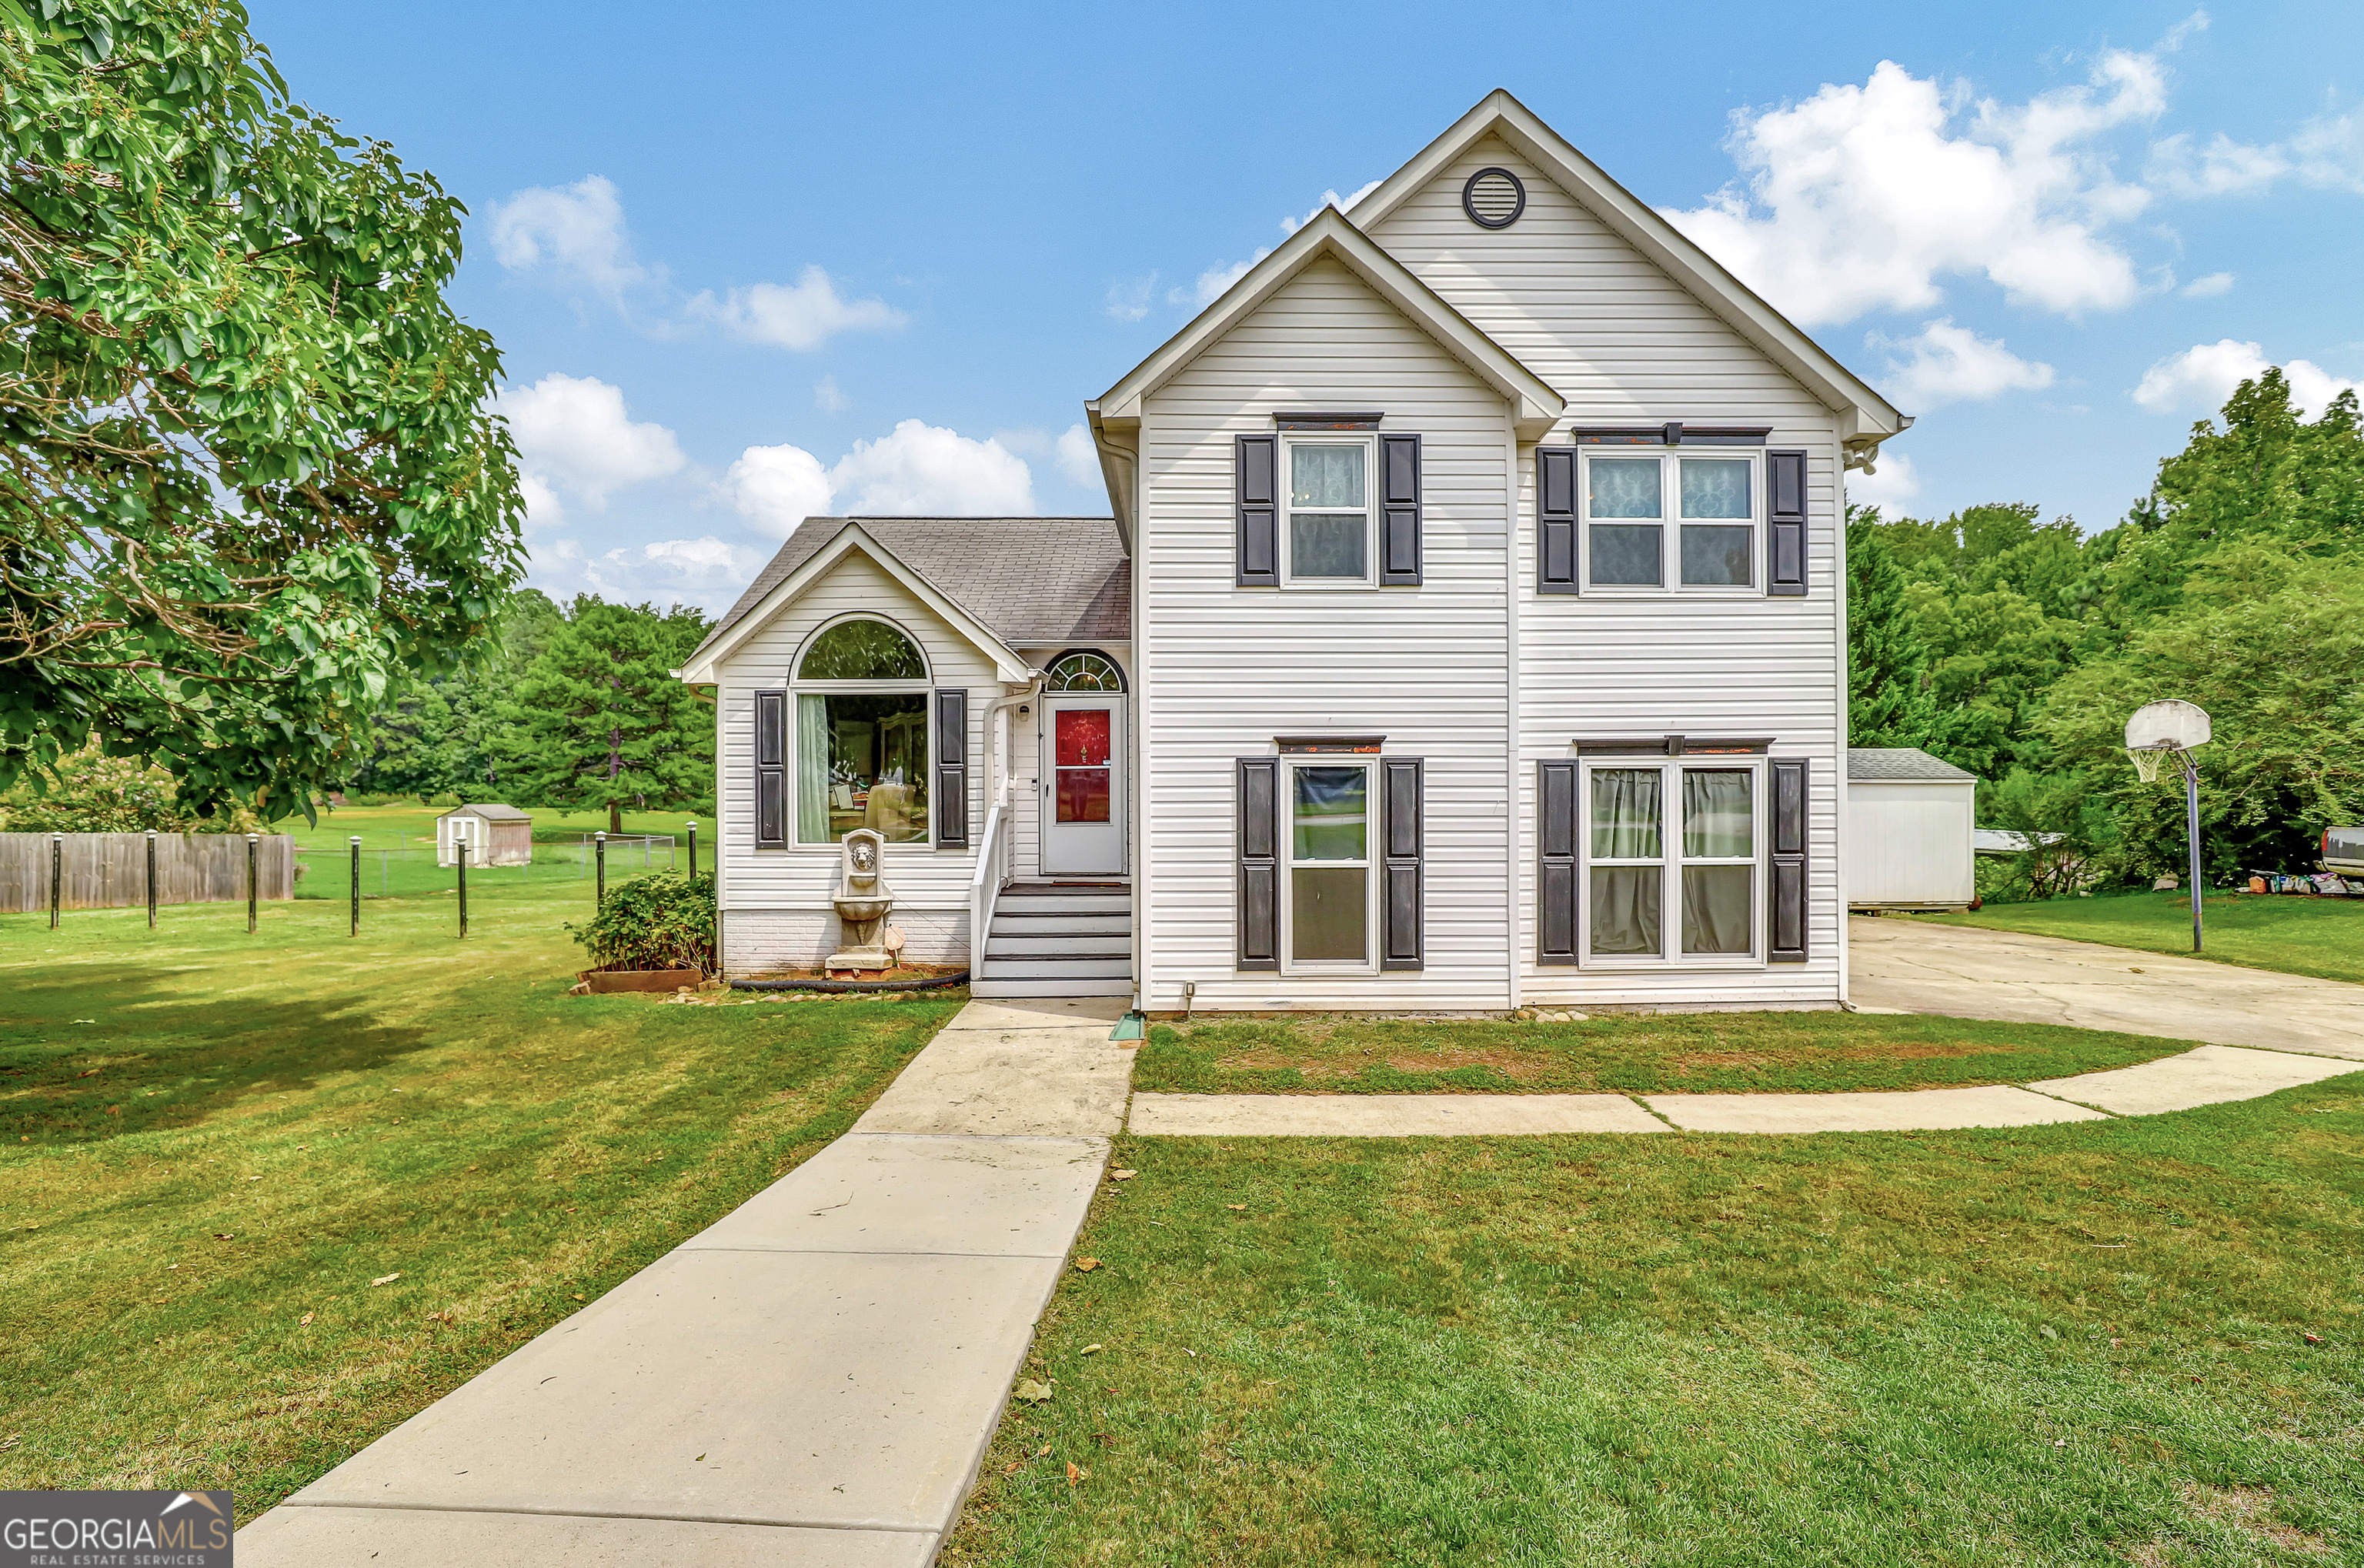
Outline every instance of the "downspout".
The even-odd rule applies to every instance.
[[[1507,773],[1506,855],[1506,1000],[1508,1011],[1515,1014],[1521,1007],[1524,937],[1521,887],[1525,861],[1524,809],[1522,802],[1522,751],[1520,629],[1522,573],[1519,561],[1522,534],[1521,473],[1515,416],[1506,409],[1505,537],[1506,607],[1505,735]]]
[[[1005,717],[1009,707],[1032,702],[1039,697],[1047,674],[1043,671],[1029,669],[1026,688],[1020,693],[1002,695],[987,705],[984,715],[988,746],[987,780],[995,792],[989,797],[989,804],[1009,805],[1007,725],[995,722]]]

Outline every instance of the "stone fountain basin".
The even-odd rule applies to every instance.
[[[891,908],[894,902],[891,898],[875,899],[842,899],[834,901],[835,911],[846,921],[859,922],[882,918]]]

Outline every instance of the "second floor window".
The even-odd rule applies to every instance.
[[[1283,454],[1288,502],[1282,531],[1285,583],[1307,586],[1355,586],[1374,583],[1375,543],[1371,498],[1371,442],[1366,438],[1325,436],[1320,439],[1284,439]]]
[[[1746,589],[1754,585],[1758,485],[1755,455],[1684,455],[1669,451],[1652,455],[1586,455],[1583,486],[1585,586],[1588,590]]]

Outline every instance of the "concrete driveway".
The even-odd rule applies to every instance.
[[[2071,1026],[2364,1060],[2364,984],[2324,980],[2029,934],[1946,925],[1907,918],[1850,917],[1850,997],[1858,1007]]]

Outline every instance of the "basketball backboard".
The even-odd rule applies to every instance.
[[[2209,716],[2194,704],[2179,699],[2167,699],[2146,704],[2128,718],[2124,731],[2124,746],[2130,751],[2187,751],[2209,743],[2212,734]]]

